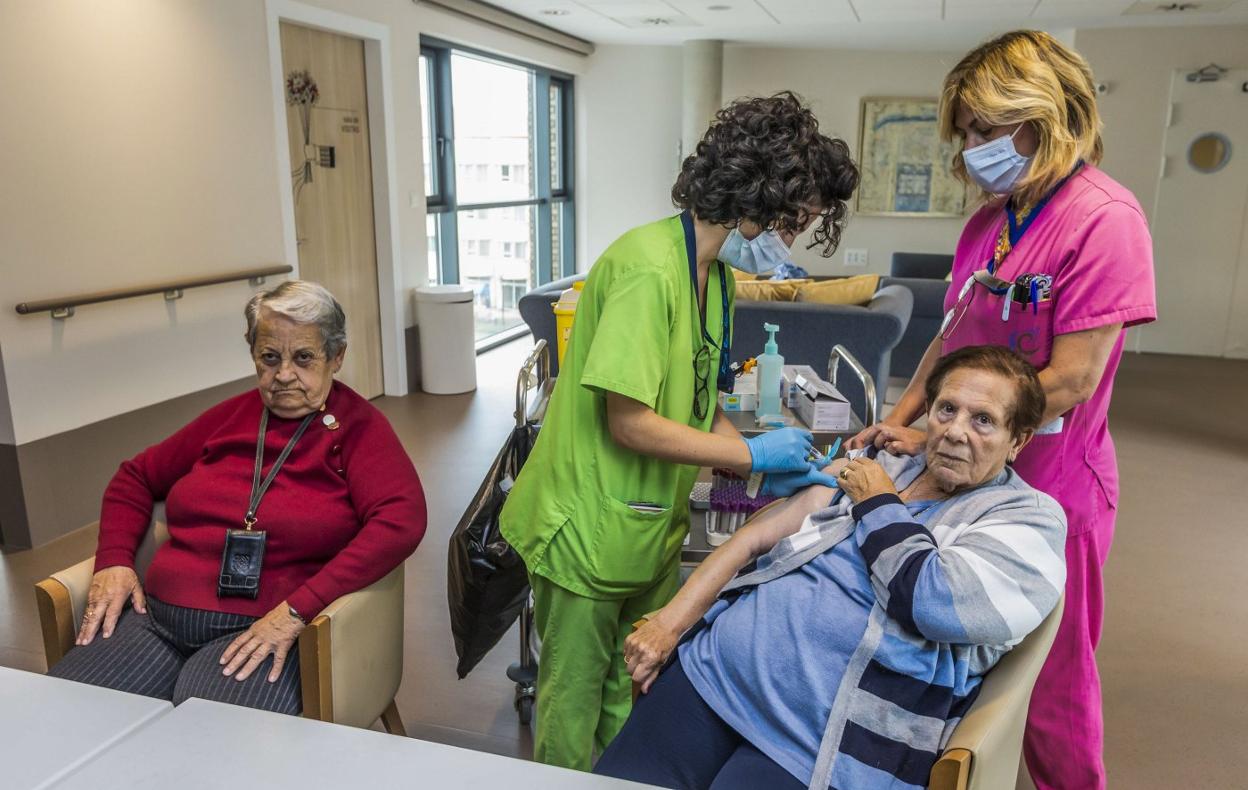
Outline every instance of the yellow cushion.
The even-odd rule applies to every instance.
[[[732,275],[736,282],[749,281],[759,280],[758,275],[744,272],[728,265],[727,269]]]
[[[778,281],[762,280],[738,281],[736,285],[736,295],[738,299],[758,301],[793,301],[800,287],[813,281],[809,279],[792,279]]]
[[[801,285],[793,301],[845,305],[864,305],[870,302],[878,287],[880,275],[860,275],[851,277]]]

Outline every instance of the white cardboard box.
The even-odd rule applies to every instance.
[[[733,394],[719,393],[719,400],[721,409],[726,412],[745,411],[755,411],[758,405],[757,372],[752,371],[735,378]]]
[[[847,431],[851,426],[851,409],[847,398],[834,387],[825,381],[809,366],[785,366],[782,373],[787,401],[790,408],[797,413],[810,429],[818,431]]]

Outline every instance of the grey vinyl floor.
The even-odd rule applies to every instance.
[[[1248,397],[1248,362],[1153,355],[1127,355],[1119,373],[1111,420],[1121,466],[1122,496],[1114,546],[1107,569],[1107,615],[1100,659],[1105,695],[1106,757],[1112,788],[1248,788],[1248,598],[1243,589],[1248,546],[1248,422],[1242,417]],[[512,756],[531,755],[530,730],[519,725],[512,707],[513,686],[503,673],[518,653],[515,629],[465,681],[456,680],[446,603],[446,544],[449,535],[513,422],[515,374],[531,344],[526,337],[478,357],[479,389],[459,396],[412,395],[375,401],[392,422],[419,470],[429,499],[430,521],[426,540],[406,565],[406,667],[397,702],[410,736]],[[44,665],[33,587],[37,579],[93,553],[95,536],[86,528],[39,549],[0,553],[0,665],[42,672]]]

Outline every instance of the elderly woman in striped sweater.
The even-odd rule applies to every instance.
[[[833,464],[840,491],[813,486],[758,518],[709,557],[672,601],[629,637],[624,648],[627,665],[644,692],[623,730],[600,759],[595,772],[675,788],[921,788],[955,724],[974,701],[983,676],[1054,608],[1063,590],[1065,518],[1057,502],[1026,484],[1008,465],[1032,437],[1044,413],[1044,395],[1034,367],[1006,348],[982,346],[962,349],[940,360],[926,383],[928,433],[923,447],[892,446]]]

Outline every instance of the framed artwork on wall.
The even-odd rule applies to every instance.
[[[941,142],[937,122],[938,100],[934,98],[905,98],[871,97],[862,99],[859,156],[861,176],[857,197],[857,212],[862,215],[920,217],[962,217],[967,199],[965,185],[952,174],[950,166],[957,149],[956,144]]]

